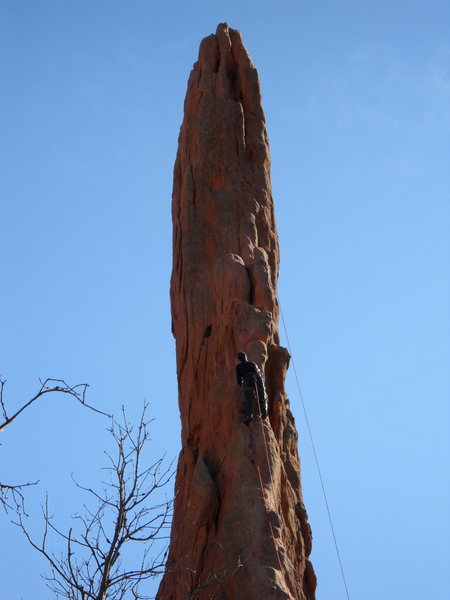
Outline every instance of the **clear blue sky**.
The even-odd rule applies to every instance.
[[[124,404],[136,416],[147,397],[154,417],[151,455],[177,456],[179,443],[174,343],[170,333],[169,281],[171,265],[170,209],[173,165],[187,79],[201,39],[223,21],[240,30],[260,74],[273,162],[272,177],[282,256],[279,294],[327,489],[351,600],[444,600],[448,595],[449,499],[448,466],[449,146],[450,118],[450,4],[439,0],[228,1],[0,0],[1,278],[0,314],[1,318],[0,375],[7,379],[6,400],[14,408],[35,392],[39,376],[91,383],[89,401],[114,413]],[[55,517],[64,526],[83,500],[74,492],[70,474],[91,485],[100,480],[108,439],[103,418],[85,411],[66,397],[44,399],[2,434],[1,480],[18,482],[41,479],[28,498],[32,524],[39,523],[39,502],[48,490]],[[345,596],[295,382],[289,374],[288,389],[299,432],[304,494],[314,535],[313,562],[319,579],[318,600],[344,600]],[[46,567],[4,515],[0,518],[2,599],[44,600],[51,597],[39,575]]]

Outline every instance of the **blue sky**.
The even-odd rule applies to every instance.
[[[173,167],[187,79],[201,40],[222,21],[239,30],[259,71],[272,153],[272,179],[281,249],[279,295],[328,494],[351,599],[446,599],[448,591],[448,391],[449,219],[450,5],[440,1],[244,1],[48,1],[0,0],[1,241],[0,246],[2,337],[0,347],[0,374],[7,382],[5,397],[11,409],[32,396],[40,376],[90,383],[89,401],[116,414],[124,403],[131,417],[139,414],[144,398],[150,400],[153,423],[150,456],[174,458],[180,449],[174,345],[170,332],[169,282],[171,265],[170,205]],[[28,498],[32,527],[39,524],[39,503],[47,490],[57,520],[63,526],[84,501],[73,489],[70,474],[91,485],[100,480],[104,449],[110,447],[105,420],[80,408],[67,398],[44,398],[2,434],[2,481],[41,480]],[[292,370],[288,389],[299,432],[304,494],[314,536],[313,561],[319,580],[318,600],[345,599],[327,517]],[[50,595],[39,575],[46,567],[4,515],[0,520],[2,597],[9,600],[48,599]]]

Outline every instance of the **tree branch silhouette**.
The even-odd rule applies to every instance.
[[[110,417],[112,416],[94,407],[86,402],[86,395],[88,384],[78,384],[74,386],[67,384],[64,380],[48,378],[44,380],[39,380],[40,387],[35,395],[10,416],[9,417],[4,397],[4,392],[6,380],[0,380],[0,403],[2,414],[3,422],[0,423],[0,431],[11,425],[17,418],[20,414],[28,408],[40,398],[51,393],[59,393],[66,394],[73,397],[84,406],[89,409],[104,416]],[[8,484],[0,481],[0,503],[6,512],[9,509],[24,509],[24,498],[22,490],[29,486],[36,485],[38,481],[30,482],[19,484]]]
[[[51,568],[51,574],[45,575],[48,587],[55,593],[56,597],[71,600],[123,600],[127,597],[136,600],[145,598],[140,589],[142,582],[159,575],[164,571],[167,543],[166,529],[171,517],[172,501],[151,503],[149,498],[169,482],[173,474],[172,466],[164,467],[164,456],[147,467],[142,467],[142,452],[149,438],[146,416],[148,405],[144,404],[139,424],[135,428],[129,422],[123,409],[120,423],[112,418],[110,432],[113,438],[116,452],[114,456],[105,452],[108,462],[106,470],[110,478],[100,492],[74,481],[77,487],[86,492],[96,502],[96,509],[84,507],[84,513],[73,516],[74,524],[66,533],[55,525],[53,515],[49,513],[48,497],[42,507],[44,522],[44,530],[39,541],[35,540],[29,532],[23,511],[17,511],[18,517],[16,523],[21,529],[30,544],[45,557]],[[129,550],[138,544],[142,551],[137,567],[130,567]],[[49,538],[54,535],[64,542],[65,550],[56,553],[49,548]],[[162,540],[161,549],[156,549],[156,542]],[[150,550],[155,553],[150,558]]]

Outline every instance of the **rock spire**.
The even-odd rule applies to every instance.
[[[283,386],[290,356],[279,344],[277,286],[279,255],[270,179],[270,155],[257,73],[237,31],[221,23],[215,33],[202,40],[198,59],[190,75],[174,173],[173,204],[173,268],[171,284],[172,325],[176,346],[182,438],[175,488],[175,503],[167,570],[156,597],[160,600],[215,599],[221,600],[282,599],[313,600],[316,576],[308,559],[311,549],[311,533],[302,499],[296,429]],[[270,405],[269,419],[255,418],[248,426],[244,424],[242,394],[235,377],[236,352],[245,351],[251,361],[257,362],[265,378]]]

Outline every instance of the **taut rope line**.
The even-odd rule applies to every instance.
[[[258,409],[262,431],[262,435],[264,443],[266,458],[270,480],[273,489],[274,484],[273,477],[268,452],[261,410],[259,394],[255,376],[253,376],[254,388]],[[270,531],[271,538],[272,538],[279,566],[281,572],[283,569],[278,548],[275,538],[271,521],[268,518],[268,523]],[[259,477],[261,493],[267,517],[269,516],[264,490],[261,473],[259,465],[257,465],[257,469]]]
[[[320,481],[329,521],[335,548],[346,593],[347,599],[350,600],[350,597],[339,550],[328,500],[318,458],[306,409],[297,373],[295,362],[291,348],[283,313],[281,306],[280,304],[280,313],[290,355],[291,355],[294,374],[296,381],[299,394],[310,440]]]

